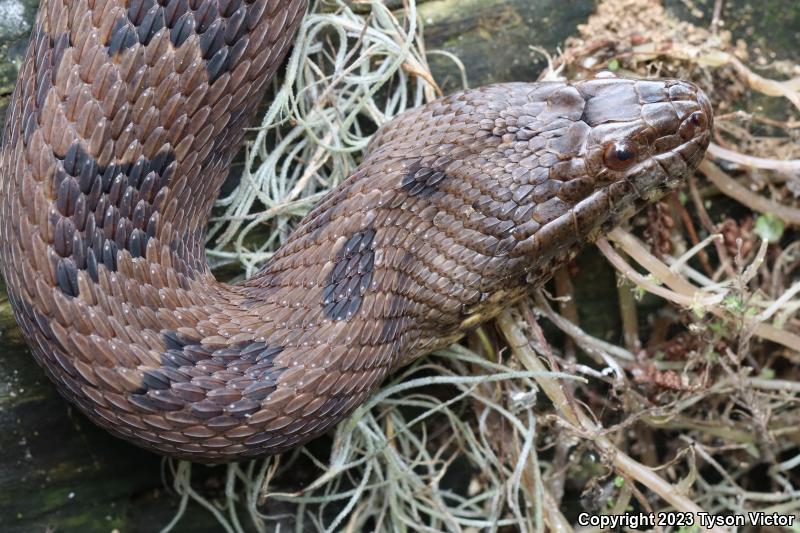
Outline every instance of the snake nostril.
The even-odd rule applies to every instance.
[[[706,113],[699,110],[693,112],[683,121],[678,130],[678,134],[683,141],[687,141],[706,131],[708,127],[708,119]]]
[[[696,112],[703,114],[702,121],[703,119],[702,125],[698,126],[704,129],[709,129],[713,121],[713,109],[710,101],[706,94],[701,90],[698,89],[697,95],[697,99],[701,107],[701,111]]]
[[[707,117],[705,113],[701,111],[696,111],[690,115],[689,119],[692,125],[696,128],[701,130],[705,130],[708,125],[708,121]]]

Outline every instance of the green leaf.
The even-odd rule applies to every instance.
[[[722,303],[724,307],[733,312],[740,312],[744,311],[744,303],[742,299],[739,295],[735,294],[728,294],[724,299]]]
[[[700,304],[696,303],[691,306],[691,311],[694,316],[698,319],[704,318],[702,317],[705,316],[705,311],[704,307]]]
[[[755,226],[755,231],[758,236],[770,243],[775,243],[779,241],[783,234],[785,227],[783,220],[771,213],[758,215]]]

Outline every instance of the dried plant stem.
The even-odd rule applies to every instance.
[[[614,251],[606,239],[598,239],[597,246],[610,262],[627,277],[643,289],[685,307],[699,309],[724,318],[727,313],[717,305],[723,300],[725,294],[704,295],[702,290],[696,287],[674,272],[666,265],[651,254],[629,233],[617,227],[609,233],[608,237],[617,244],[621,246],[623,250],[668,287],[668,289],[641,275]],[[762,322],[757,322],[749,325],[757,336],[782,345],[792,350],[800,351],[800,336]]]
[[[771,170],[793,174],[800,173],[800,160],[782,160],[767,158],[763,158],[739,153],[722,147],[715,143],[711,143],[708,148],[707,153],[715,158],[726,160],[740,165],[752,168],[757,168],[765,170]]]
[[[574,287],[567,269],[561,267],[554,275],[553,281],[554,281],[556,293],[558,297],[560,314],[566,319],[577,325],[579,321],[578,309],[574,297]],[[565,352],[573,359],[575,350],[574,341],[570,336],[566,338]]]
[[[641,342],[639,338],[639,326],[634,295],[629,289],[628,285],[624,283],[624,279],[620,273],[617,273],[617,293],[619,301],[619,308],[622,325],[624,342],[627,349],[634,353],[641,349]]]
[[[644,485],[680,511],[698,513],[704,511],[672,485],[656,474],[653,470],[631,458],[614,445],[604,433],[604,429],[600,426],[575,402],[569,400],[561,383],[557,380],[539,373],[548,371],[540,360],[518,322],[509,311],[503,311],[497,319],[500,327],[515,355],[525,368],[538,374],[534,378],[561,416],[581,438],[591,441],[611,462],[621,474]],[[712,528],[715,533],[724,533],[724,529]]]
[[[543,489],[543,508],[545,515],[545,521],[551,533],[572,533],[573,528],[561,512],[549,491]]]
[[[771,213],[782,219],[786,223],[794,225],[800,225],[800,209],[778,203],[748,190],[729,176],[707,158],[700,164],[699,169],[725,194],[753,210],[763,213]]]
[[[695,207],[698,218],[705,229],[710,233],[714,233],[716,229],[704,205],[694,176],[690,176],[688,181],[689,187],[689,194]],[[715,239],[714,243],[721,265],[721,270],[723,270],[731,277],[735,276],[735,272],[725,246],[719,239]]]

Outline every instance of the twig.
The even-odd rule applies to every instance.
[[[706,512],[646,466],[636,461],[617,448],[603,433],[603,428],[587,415],[579,405],[568,400],[561,384],[554,379],[539,376],[534,378],[559,413],[574,429],[577,435],[590,442],[602,451],[620,473],[644,485],[680,511],[696,513]],[[527,338],[510,312],[506,310],[500,314],[497,321],[515,355],[525,368],[533,372],[546,372],[547,370],[531,347]],[[709,530],[717,533],[726,533],[723,529],[715,527]]]
[[[800,172],[800,160],[796,159],[792,160],[783,160],[764,158],[743,154],[725,148],[715,143],[711,143],[708,148],[707,153],[713,157],[735,163],[746,167],[777,171],[797,176]]]
[[[698,168],[725,194],[731,197],[755,211],[774,214],[788,224],[800,225],[800,209],[778,203],[750,191],[731,178],[713,163],[709,159],[705,159]]]
[[[644,278],[622,259],[613,249],[605,239],[599,239],[597,245],[612,264],[644,289],[685,307],[698,308],[724,318],[726,312],[716,306],[722,299],[721,295],[703,296],[701,290],[671,271],[669,267],[653,256],[631,235],[618,227],[609,233],[608,237],[621,246],[626,253],[632,257],[672,290],[666,289]],[[750,325],[757,336],[782,345],[794,351],[800,351],[800,336],[764,323],[755,323]]]

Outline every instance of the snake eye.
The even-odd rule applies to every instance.
[[[631,144],[625,141],[620,141],[609,144],[604,151],[603,159],[604,163],[609,169],[618,171],[625,170],[633,165],[636,161],[636,148]]]

